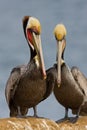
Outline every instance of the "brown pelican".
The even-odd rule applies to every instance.
[[[48,78],[46,80],[46,73],[44,64],[43,55],[42,51],[40,33],[41,35],[41,27],[40,23],[37,18],[26,16],[23,19],[23,26],[25,37],[27,41],[30,48],[30,52],[31,54],[29,63],[26,65],[21,65],[16,67],[12,69],[10,76],[7,82],[5,92],[6,98],[10,111],[10,116],[23,116],[27,114],[29,108],[33,107],[34,111],[34,116],[37,116],[36,109],[36,105],[40,102],[47,98],[50,94],[52,91],[52,86],[53,88],[52,84],[51,86],[49,81],[50,75],[49,77],[49,72],[47,71]],[[50,85],[50,87],[48,86]]]
[[[68,65],[65,63],[64,56],[64,52],[66,45],[66,29],[64,25],[63,24],[58,24],[55,28],[54,30],[54,34],[57,41],[57,46],[58,50],[57,55],[57,63],[54,65],[53,70],[55,74],[56,80],[54,88],[54,94],[58,102],[64,106],[65,108],[65,117],[57,122],[64,121],[62,120],[70,119],[70,121],[74,123],[78,118],[81,113],[87,114],[87,80],[85,76],[80,72],[79,68],[75,67],[73,67],[70,69]],[[68,109],[71,109],[76,116],[71,118],[68,118]]]

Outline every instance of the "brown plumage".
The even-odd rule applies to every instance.
[[[50,76],[49,75],[50,71],[45,72],[44,62],[43,57],[42,51],[41,42],[40,36],[41,30],[40,22],[35,18],[33,17],[25,16],[23,20],[23,26],[25,37],[27,40],[28,44],[30,48],[30,51],[31,55],[29,63],[26,65],[24,65],[18,66],[12,69],[10,76],[7,82],[5,92],[6,98],[10,111],[10,116],[23,116],[27,114],[29,108],[33,107],[34,111],[34,116],[37,116],[36,109],[36,105],[47,98],[50,94],[52,91],[53,86],[49,83],[49,78],[53,78]],[[47,76],[48,78],[46,78]]]
[[[55,27],[54,32],[57,42],[58,49],[57,56],[57,62],[54,66],[53,69],[56,81],[55,83],[54,90],[54,94],[58,102],[65,107],[65,115],[64,119],[63,119],[59,121],[58,122],[62,121],[66,119],[70,119],[70,121],[75,122],[78,118],[80,113],[81,114],[87,115],[87,80],[86,78],[80,71],[77,67],[72,67],[72,69],[70,69],[67,65],[64,60],[64,52],[66,44],[65,35],[66,37],[66,30],[64,26],[65,25],[60,24]],[[76,116],[75,118],[68,118],[68,109],[70,108]]]

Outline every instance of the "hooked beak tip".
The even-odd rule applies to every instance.
[[[58,89],[61,85],[61,81],[59,79],[57,82],[58,85]]]
[[[60,84],[58,84],[58,88],[60,88]]]
[[[47,75],[43,75],[43,79],[44,81],[47,77]]]
[[[48,78],[46,77],[48,76],[44,75],[44,79]]]

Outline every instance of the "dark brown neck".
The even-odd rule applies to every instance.
[[[37,54],[35,50],[31,50],[33,49],[29,46],[30,48],[30,52],[31,56],[30,57],[30,62]]]

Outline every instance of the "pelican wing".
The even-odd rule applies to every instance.
[[[86,75],[82,75],[84,74],[79,70],[80,69],[76,67],[72,67],[71,71],[74,78],[76,82],[86,97],[87,95],[87,80],[85,76]]]
[[[44,94],[44,99],[42,100],[45,100],[52,92],[55,84],[56,76],[56,71],[54,67],[51,68],[46,71],[47,77],[46,81],[47,89],[45,96]]]
[[[5,94],[8,105],[9,105],[9,104],[15,93],[15,91],[19,82],[20,78],[25,71],[25,67],[26,69],[25,65],[21,65],[23,66],[20,66],[13,68],[10,75],[6,84]]]
[[[71,71],[74,78],[78,85],[82,91],[84,95],[84,99],[83,103],[81,107],[80,115],[84,115],[82,116],[87,115],[87,79],[83,73],[79,70],[80,69],[76,67],[72,67]],[[76,114],[78,110],[72,110],[72,113],[75,114]]]

